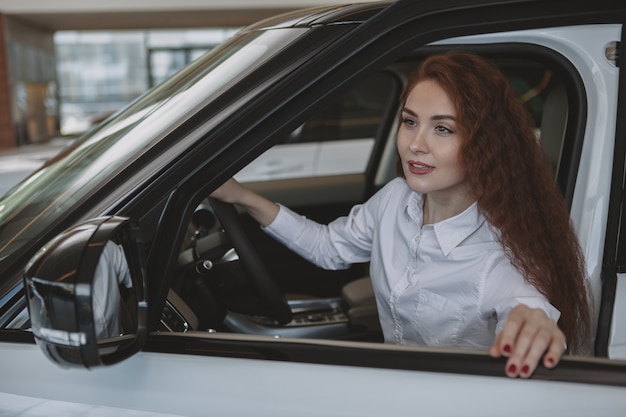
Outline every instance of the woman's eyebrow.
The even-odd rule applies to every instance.
[[[443,115],[435,115],[431,117],[431,120],[447,120],[456,121],[456,117],[453,115],[441,114]],[[414,117],[418,117],[418,116],[415,112],[408,108],[407,107],[403,107],[401,111],[402,113],[406,113]]]
[[[413,111],[410,109],[406,107],[403,107],[401,111],[403,113],[407,113],[412,116],[417,117],[417,114]]]
[[[445,115],[436,115],[430,118],[433,120],[449,120],[456,121],[456,117],[452,115],[447,115],[443,114]]]

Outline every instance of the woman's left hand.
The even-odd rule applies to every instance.
[[[532,309],[524,305],[518,305],[511,310],[503,329],[496,337],[494,343],[488,352],[494,357],[508,356],[505,371],[508,376],[527,378],[532,374],[542,357],[544,366],[551,369],[558,363],[566,348],[565,336],[552,319],[542,309]]]

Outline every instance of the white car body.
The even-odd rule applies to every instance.
[[[217,415],[226,417],[248,415],[263,417],[290,416],[362,416],[401,415],[426,410],[429,416],[507,417],[528,416],[547,417],[600,415],[604,417],[622,416],[626,406],[623,388],[594,385],[493,378],[422,372],[243,359],[202,357],[193,355],[140,353],[120,364],[94,371],[64,370],[49,362],[35,346],[0,345],[3,371],[12,378],[3,378],[0,389],[4,393],[20,392],[23,398],[4,397],[26,407],[18,410],[0,400],[0,410],[5,417],[35,417],[42,409],[33,408],[33,404],[40,404],[48,410],[51,402],[60,414],[46,412],[46,416],[153,416],[170,415],[194,417]],[[511,392],[522,392],[530,398],[511,405]],[[178,374],[185,375],[182,380],[171,378]],[[82,413],[65,413],[75,408]]]

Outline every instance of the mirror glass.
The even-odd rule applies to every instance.
[[[143,245],[138,225],[128,219],[114,216],[95,219],[72,228],[61,234],[38,252],[26,268],[25,277],[32,330],[38,345],[53,361],[62,366],[94,367],[119,362],[142,348],[146,335],[147,304],[145,297],[145,275]]]

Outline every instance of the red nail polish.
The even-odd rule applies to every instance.
[[[517,370],[517,368],[515,364],[510,364],[512,365],[509,365],[508,369],[508,373],[513,374],[515,374]]]
[[[528,365],[524,365],[521,370],[521,373],[524,374],[528,374],[530,371],[530,367]]]
[[[549,358],[546,358],[547,363],[551,366],[553,366],[555,363],[555,359],[551,357],[547,357]]]
[[[503,351],[506,353],[510,353],[512,349],[510,345],[509,344],[505,344],[503,348]]]

